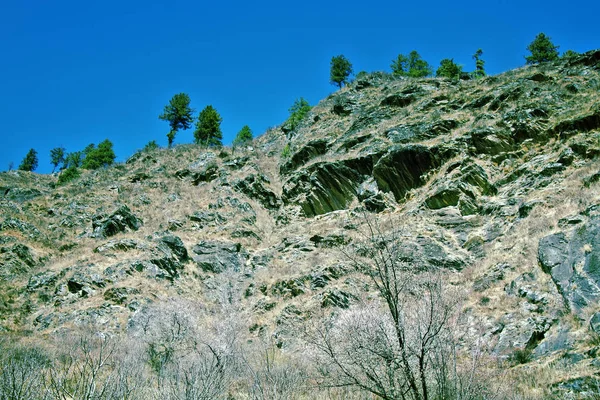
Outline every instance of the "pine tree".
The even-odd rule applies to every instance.
[[[51,163],[53,166],[52,174],[55,170],[57,168],[59,164],[63,164],[65,161],[65,151],[64,147],[59,147],[52,149],[50,152]]]
[[[432,75],[432,67],[424,60],[423,60],[417,51],[413,49],[408,56],[401,54],[391,63],[392,73],[395,76],[403,76],[414,77],[418,78]]]
[[[212,105],[208,105],[199,113],[198,120],[196,123],[196,128],[194,135],[196,143],[205,146],[222,146],[222,134],[220,126],[222,119],[216,110]]]
[[[340,89],[343,84],[347,84],[349,76],[352,74],[353,70],[352,64],[350,62],[344,55],[340,55],[332,57],[330,65],[330,84],[337,85]]]
[[[99,147],[92,147],[93,145],[88,146],[84,152],[86,154],[84,159],[82,163],[82,167],[86,169],[98,169],[102,167],[106,167],[113,164],[116,156],[113,150],[113,144],[110,140],[106,139],[97,146]]]
[[[38,161],[36,149],[31,148],[19,166],[18,169],[24,171],[29,171],[29,172],[33,171],[37,168],[38,164]]]
[[[486,74],[484,69],[485,61],[481,59],[481,57],[483,53],[482,49],[478,49],[472,57],[475,61],[475,65],[476,67],[475,71],[471,74],[474,78],[477,78],[484,77]]]
[[[294,131],[300,123],[310,111],[311,107],[307,100],[301,97],[301,98],[295,100],[294,104],[289,108],[290,115],[288,119],[285,124],[289,130]]]
[[[168,105],[165,106],[163,113],[159,115],[159,119],[168,121],[171,129],[167,135],[168,139],[168,146],[171,147],[177,132],[180,129],[185,130],[190,128],[193,121],[192,115],[194,111],[190,106],[190,97],[185,93],[180,93],[173,96]]]
[[[539,33],[533,41],[528,45],[527,50],[530,51],[531,55],[526,57],[526,64],[535,64],[545,62],[558,60],[559,56],[558,50],[559,46],[556,46],[552,43],[551,38],[543,33]]]
[[[440,67],[437,69],[436,74],[437,77],[444,77],[459,80],[462,73],[462,66],[458,65],[454,63],[453,59],[443,59],[440,63]]]
[[[242,146],[246,145],[252,141],[253,140],[253,136],[252,131],[248,125],[245,125],[237,134],[233,142],[233,147]]]

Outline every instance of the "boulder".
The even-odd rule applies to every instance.
[[[92,222],[93,233],[92,236],[97,238],[101,238],[113,236],[119,233],[125,232],[129,230],[137,231],[141,226],[142,222],[139,218],[135,216],[127,206],[123,205],[110,215],[99,214],[93,217]]]
[[[187,250],[182,241],[179,237],[171,234],[165,234],[158,239],[158,249],[166,255],[167,257],[174,258],[180,262],[186,262],[189,258]]]
[[[550,275],[562,296],[567,307],[576,314],[582,315],[583,309],[589,305],[596,304],[600,299],[600,259],[598,251],[600,247],[600,217],[594,215],[588,222],[575,229],[566,230],[544,237],[539,241],[538,250],[538,258],[542,270]]]
[[[233,184],[233,188],[238,191],[259,202],[265,208],[272,210],[280,208],[281,204],[281,199],[272,191],[265,186],[269,183],[269,179],[262,175],[251,174],[244,178],[245,179],[238,180]]]
[[[240,271],[244,265],[247,255],[240,244],[236,243],[216,241],[201,241],[192,248],[192,258],[204,272],[220,273],[230,269],[236,271]]]

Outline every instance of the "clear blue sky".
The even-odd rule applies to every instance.
[[[243,125],[248,124],[257,135],[285,120],[293,100],[303,96],[313,105],[336,89],[328,83],[331,56],[343,54],[353,63],[355,72],[386,70],[397,55],[416,49],[435,69],[442,58],[452,58],[468,70],[473,70],[472,54],[479,48],[483,49],[488,73],[494,74],[523,65],[527,46],[539,32],[545,32],[562,51],[572,49],[581,52],[600,47],[600,32],[597,21],[600,14],[600,2],[593,0],[554,1],[470,0],[456,2],[350,1],[272,1],[238,2],[234,1],[130,0],[1,0],[0,8],[0,170],[6,170],[12,160],[16,167],[30,148],[38,150],[40,165],[37,172],[50,173],[49,150],[62,145],[69,151],[75,151],[108,138],[114,143],[118,161],[123,161],[151,139],[166,147],[168,127],[158,116],[173,94],[187,92],[196,111],[211,103],[223,117],[224,144],[228,144]],[[177,133],[176,144],[193,142],[192,130]]]

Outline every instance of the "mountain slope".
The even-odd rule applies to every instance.
[[[279,347],[294,349],[298,342],[299,326],[312,324],[321,314],[344,309],[379,296],[368,278],[354,270],[347,256],[349,245],[360,242],[366,225],[375,220],[385,232],[402,232],[401,246],[407,262],[420,270],[442,270],[446,281],[460,293],[463,329],[474,337],[483,338],[494,355],[505,358],[526,350],[526,361],[540,370],[555,371],[538,385],[553,384],[568,391],[599,371],[595,338],[600,332],[600,252],[600,50],[571,59],[528,67],[473,81],[393,78],[381,72],[360,76],[349,86],[321,101],[294,132],[283,126],[264,133],[248,149],[205,149],[191,144],[135,154],[126,163],[86,174],[64,187],[56,187],[56,177],[15,171],[0,174],[0,283],[1,287],[0,330],[30,340],[53,337],[85,325],[110,334],[131,334],[142,315],[162,304],[196,304],[210,321],[233,316],[247,340],[271,337]]]

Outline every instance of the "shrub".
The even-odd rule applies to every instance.
[[[444,77],[452,79],[460,79],[462,72],[462,66],[458,65],[454,63],[453,59],[443,59],[440,63],[440,67],[437,69],[436,74],[437,77]]]
[[[432,74],[432,67],[424,60],[423,60],[417,51],[413,50],[409,54],[408,56],[401,54],[391,63],[392,74],[395,76],[422,77],[428,76]]]
[[[531,361],[532,359],[532,350],[527,348],[523,348],[523,349],[518,348],[513,351],[513,352],[509,358],[513,363],[518,364],[525,364]]]
[[[300,98],[296,100],[290,109],[289,108],[290,115],[286,123],[290,130],[295,130],[299,124],[311,110],[309,103],[304,98]]]
[[[116,156],[113,150],[113,145],[110,140],[106,139],[98,145],[97,149],[93,144],[88,146],[84,151],[86,155],[82,163],[82,167],[86,169],[97,169],[103,167],[109,166],[113,164]]]
[[[155,140],[152,140],[147,143],[144,148],[143,151],[147,152],[156,150],[160,147],[159,146]]]
[[[60,173],[57,184],[59,185],[63,185],[78,178],[81,174],[80,170],[77,167],[71,166],[70,167]]]
[[[282,151],[281,156],[283,158],[289,158],[291,155],[291,149],[289,144],[290,143],[286,144]]]

